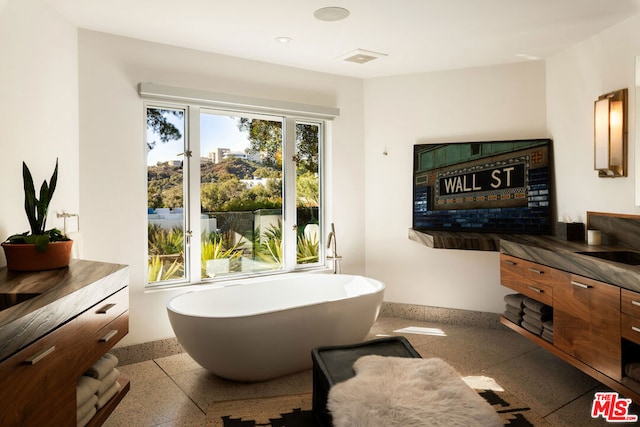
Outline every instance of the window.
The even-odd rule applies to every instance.
[[[318,118],[256,111],[228,111],[191,104],[180,105],[148,102],[145,106],[147,130],[146,134],[148,209],[148,284],[153,285],[179,284],[281,272],[322,266],[324,262],[322,239],[322,148],[324,121]]]

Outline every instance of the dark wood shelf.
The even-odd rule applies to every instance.
[[[472,250],[483,251],[500,251],[500,239],[506,236],[501,234],[485,233],[459,232],[433,231],[421,231],[413,229],[409,229],[408,238],[431,248],[442,249]]]
[[[115,396],[109,400],[107,404],[98,411],[95,416],[91,419],[87,425],[87,427],[98,427],[102,425],[124,397],[128,393],[130,389],[130,381],[122,376],[118,378],[121,388]]]

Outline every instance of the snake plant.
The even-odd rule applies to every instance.
[[[10,236],[7,241],[11,243],[22,243],[35,244],[36,249],[41,252],[45,252],[48,246],[49,242],[69,240],[61,231],[55,228],[46,230],[46,222],[49,205],[53,196],[57,184],[58,170],[58,159],[56,159],[56,164],[52,175],[48,183],[45,179],[40,187],[39,198],[37,197],[32,175],[27,165],[23,161],[23,173],[24,193],[25,197],[24,206],[27,217],[30,227],[30,231]]]

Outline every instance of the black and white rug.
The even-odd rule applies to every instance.
[[[312,395],[309,393],[296,395],[231,401],[215,403],[209,406],[207,413],[207,426],[215,427],[325,427],[317,424],[312,412]],[[548,426],[549,424],[532,411],[529,407],[507,392],[498,392],[491,390],[476,390],[480,395],[493,407],[503,420],[505,426],[515,427]]]

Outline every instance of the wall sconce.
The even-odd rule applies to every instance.
[[[595,147],[594,156],[594,169],[599,171],[598,177],[622,177],[627,176],[627,88],[602,95],[594,102],[594,143]]]

